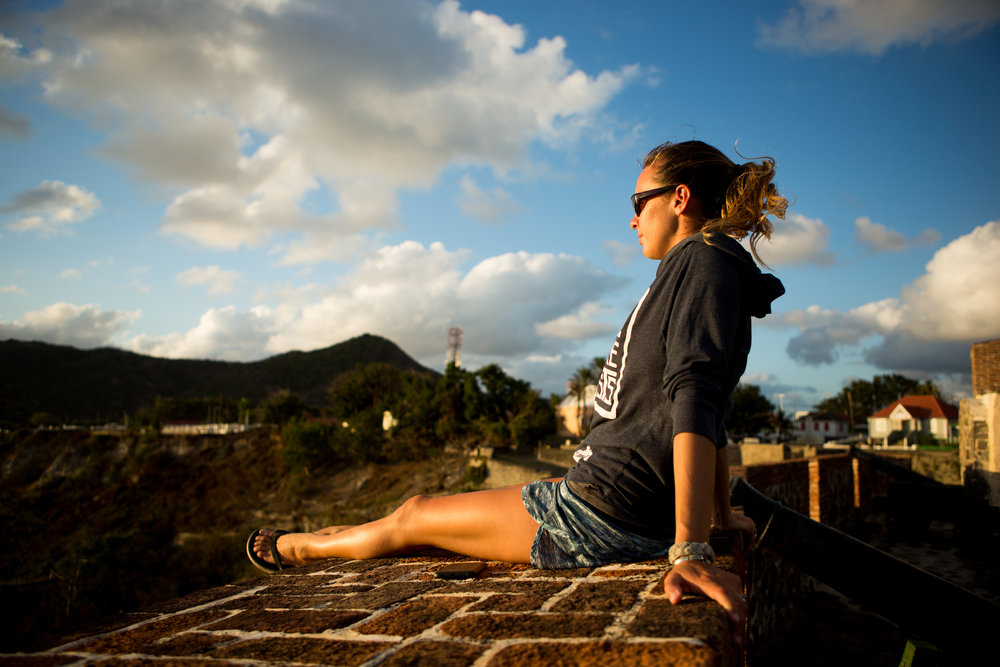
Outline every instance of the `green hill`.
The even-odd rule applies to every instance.
[[[69,423],[119,421],[125,413],[152,404],[157,397],[188,398],[222,396],[239,400],[245,398],[256,403],[278,390],[287,390],[309,404],[323,404],[328,386],[336,376],[361,364],[380,362],[416,372],[434,373],[418,363],[390,340],[366,334],[333,346],[308,352],[293,351],[255,362],[235,362],[156,358],[112,348],[86,350],[37,342],[9,340],[0,343],[0,423],[25,423],[34,413],[47,412]]]

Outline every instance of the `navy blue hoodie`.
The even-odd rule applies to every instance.
[[[712,235],[708,244],[699,232],[681,241],[660,261],[654,281],[637,304],[615,340],[600,379],[591,431],[575,454],[576,465],[565,475],[571,489],[593,508],[640,534],[671,539],[674,531],[674,494],[672,448],[673,435],[685,432],[703,435],[720,448],[727,444],[723,420],[729,408],[732,393],[744,372],[751,343],[751,316],[760,318],[771,312],[770,303],[785,292],[778,278],[761,272],[750,255],[736,240],[721,234]]]

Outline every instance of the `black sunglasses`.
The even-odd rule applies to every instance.
[[[631,195],[631,199],[636,216],[639,216],[642,210],[645,201],[650,198],[675,190],[677,186],[663,186],[665,187],[656,188],[645,191],[635,193]]]

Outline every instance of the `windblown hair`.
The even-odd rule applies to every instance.
[[[772,180],[775,174],[775,161],[770,157],[754,158],[760,162],[749,161],[742,164],[736,164],[716,148],[700,141],[688,141],[679,143],[665,143],[652,149],[645,158],[643,168],[653,166],[658,182],[664,185],[687,185],[700,202],[704,216],[700,230],[708,243],[712,233],[722,233],[741,240],[749,235],[751,252],[757,261],[764,264],[757,253],[756,246],[761,237],[769,240],[774,227],[767,216],[773,216],[783,219],[788,205],[787,199],[779,194]]]

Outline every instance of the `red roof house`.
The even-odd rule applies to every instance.
[[[908,443],[916,441],[920,434],[929,434],[939,441],[951,442],[952,436],[952,427],[958,421],[958,409],[933,395],[904,396],[869,417],[869,437],[886,445],[895,444],[904,439]]]

